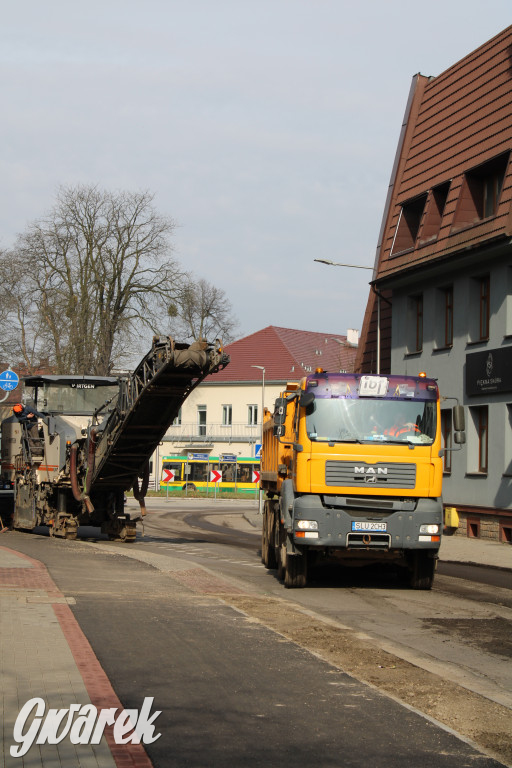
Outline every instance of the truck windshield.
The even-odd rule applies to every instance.
[[[432,400],[368,399],[340,399],[318,398],[306,409],[306,428],[309,439],[318,442],[362,442],[371,441],[389,443],[433,444],[436,432],[436,402]]]
[[[112,403],[108,406],[107,410],[113,409],[119,390],[119,385],[98,386],[94,384],[80,385],[58,384],[45,384],[38,397],[38,409],[52,413],[62,413],[72,415],[91,414],[109,400],[113,398]]]

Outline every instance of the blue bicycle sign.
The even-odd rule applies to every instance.
[[[10,369],[0,372],[0,389],[7,391],[12,391],[18,386],[19,382],[19,378],[18,374]]]

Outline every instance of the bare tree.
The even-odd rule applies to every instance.
[[[232,307],[223,290],[216,287],[204,279],[195,280],[190,278],[174,303],[170,305],[168,313],[171,318],[171,332],[175,335],[181,334],[185,340],[196,340],[202,338],[212,340],[216,338],[221,338],[225,344],[233,340],[238,327],[238,321],[232,314]]]
[[[31,224],[18,239],[12,251],[0,255],[0,304],[3,316],[3,337],[0,341],[0,356],[24,362],[30,371],[43,359],[48,360],[57,373],[108,375],[113,368],[132,358],[141,325],[154,332],[161,323],[159,319],[167,316],[169,306],[176,306],[188,280],[186,274],[171,256],[170,236],[174,227],[172,220],[158,215],[153,206],[153,197],[150,193],[104,192],[93,186],[78,186],[60,189],[54,209],[45,217]]]

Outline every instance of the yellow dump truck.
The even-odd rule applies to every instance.
[[[398,565],[414,589],[431,589],[443,528],[442,478],[443,470],[439,390],[436,381],[423,375],[417,377],[402,375],[363,375],[347,373],[328,373],[318,369],[299,383],[291,383],[276,401],[273,415],[267,412],[263,430],[261,482],[265,494],[262,537],[262,561],[268,568],[276,568],[286,587],[303,587],[307,584],[308,565],[319,557],[334,559],[346,565],[388,562]],[[454,442],[460,446],[465,441],[463,406],[453,407]]]

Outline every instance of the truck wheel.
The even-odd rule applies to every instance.
[[[265,506],[263,515],[262,536],[262,561],[265,566],[270,569],[275,569],[277,566],[277,559],[275,549],[273,544],[274,540],[274,532],[275,516],[273,511],[270,507],[269,502],[265,502]]]
[[[411,588],[421,590],[430,590],[433,585],[436,563],[436,558],[429,556],[429,552],[423,550],[411,553],[409,566],[410,578],[410,584]]]
[[[306,586],[307,580],[307,554],[305,553],[301,555],[290,555],[286,552],[286,563],[284,577],[284,584],[286,588],[302,588]]]

